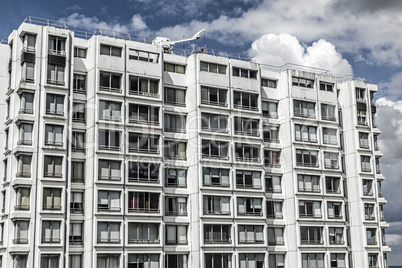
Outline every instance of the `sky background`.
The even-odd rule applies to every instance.
[[[173,40],[191,36],[201,29],[206,28],[205,35],[192,44],[252,56],[257,62],[280,66],[287,63],[302,64],[326,69],[338,77],[351,74],[369,78],[380,87],[376,95],[377,113],[377,121],[382,133],[380,137],[380,148],[384,155],[381,159],[382,173],[387,177],[382,188],[388,203],[385,207],[385,217],[391,226],[386,230],[388,244],[393,248],[389,256],[389,265],[402,265],[402,199],[400,195],[402,188],[400,177],[402,173],[402,39],[402,1],[398,0],[279,0],[167,0],[163,1],[151,0],[96,0],[78,1],[66,0],[62,1],[32,0],[7,1],[3,0],[0,4],[0,38],[5,37],[22,23],[26,16],[32,16],[67,22],[70,28],[93,32],[98,28],[109,29],[150,37],[165,36]]]

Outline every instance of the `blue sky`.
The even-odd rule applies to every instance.
[[[191,36],[200,29],[206,28],[205,36],[195,43],[200,46],[206,45],[211,48],[251,55],[258,62],[274,65],[281,65],[288,62],[309,65],[326,69],[338,76],[353,74],[357,76],[368,77],[380,87],[377,96],[377,121],[383,133],[380,137],[380,146],[384,155],[381,160],[382,172],[387,177],[383,185],[383,192],[389,203],[385,206],[385,216],[390,225],[387,231],[387,239],[393,250],[389,257],[389,264],[402,265],[402,199],[398,197],[402,189],[402,183],[399,177],[402,172],[402,44],[402,0],[297,0],[227,0],[223,1],[209,0],[167,0],[163,1],[145,0],[50,1],[46,0],[34,1],[21,0],[19,1],[1,1],[0,6],[0,36],[6,36],[23,21],[26,16],[31,16],[66,21],[71,28],[92,32],[98,28],[105,28],[149,37],[164,36],[173,40]]]

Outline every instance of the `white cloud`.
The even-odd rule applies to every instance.
[[[287,63],[299,64],[328,70],[334,75],[338,77],[351,74],[353,73],[351,65],[337,52],[334,45],[322,39],[305,48],[301,45],[296,37],[289,34],[265,34],[255,41],[252,44],[249,54],[258,62],[266,64],[280,66]]]
[[[131,20],[131,25],[132,29],[138,31],[142,31],[148,28],[146,24],[140,15],[134,15]]]

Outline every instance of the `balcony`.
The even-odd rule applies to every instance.
[[[213,106],[226,107],[229,105],[226,103],[222,102],[218,102],[203,100],[201,100],[201,104],[206,105]]]
[[[63,147],[63,142],[49,141],[45,141],[45,145],[47,146],[62,147]]]
[[[150,148],[152,149],[144,148],[146,149],[140,148],[130,148],[129,146],[129,152],[132,153],[149,154],[159,154],[159,150],[157,149],[156,149]]]
[[[160,242],[160,240],[158,239],[154,240],[146,239],[130,239],[129,237],[128,242],[130,244],[159,244]]]
[[[142,92],[133,90],[129,90],[129,95],[135,95],[139,96],[155,98],[159,98],[160,96],[160,95],[156,93],[146,92]]]
[[[180,240],[174,239],[176,240],[166,240],[166,244],[169,245],[186,245],[188,244],[187,240]]]
[[[321,190],[319,186],[317,186],[318,188],[315,187],[311,188],[298,188],[298,191],[301,192],[305,192],[320,193],[321,191]]]
[[[99,176],[98,179],[100,181],[121,181],[121,177],[119,176]]]
[[[258,111],[259,108],[255,106],[245,105],[238,104],[234,104],[234,108],[238,109],[247,110],[254,111]]]
[[[361,171],[364,172],[371,172],[372,171],[371,168],[363,167],[362,167]]]
[[[14,210],[17,211],[26,211],[30,210],[30,206],[28,205],[16,205],[15,207],[14,205]]]
[[[305,167],[310,167],[317,168],[319,167],[318,163],[310,163],[298,162],[297,161],[296,166]]]
[[[279,139],[265,138],[264,137],[264,142],[271,143],[280,143],[280,140]]]
[[[187,211],[165,211],[165,215],[168,216],[186,216],[188,215]]]
[[[344,245],[344,241],[343,240],[339,241],[331,240],[329,241],[330,243],[330,245]]]
[[[231,244],[232,242],[231,238],[205,238],[204,240],[204,244]],[[221,235],[219,234],[218,234],[219,236]]]
[[[44,244],[47,243],[45,244],[52,243],[60,243],[61,241],[61,239],[59,238],[43,238],[41,242]]]
[[[118,244],[122,241],[119,239],[103,238],[98,238],[98,239],[97,243],[101,243],[114,244]]]
[[[268,168],[281,168],[281,164],[277,163],[264,163],[264,166]]]
[[[30,140],[19,140],[17,143],[17,145],[24,145],[31,146],[32,145],[32,141]]]
[[[375,215],[365,215],[365,220],[374,221],[375,219]]]
[[[49,79],[48,78],[47,83],[51,85],[64,86],[65,84],[65,82],[63,81],[57,80],[53,80]]]
[[[129,206],[128,210],[129,212],[138,213],[144,213],[153,214],[160,213],[160,209],[158,208],[130,208]]]
[[[285,245],[285,242],[283,241],[268,241],[268,245],[271,246],[281,246]],[[263,243],[263,241],[258,242],[261,243]],[[252,242],[255,243],[257,242]]]
[[[98,204],[98,212],[121,212],[121,208],[119,207],[103,206],[102,206]]]
[[[12,242],[14,244],[28,244],[28,239],[26,238],[15,238],[17,239],[13,239]]]
[[[44,205],[43,208],[43,210],[60,211],[61,209],[61,205]]]
[[[122,92],[121,88],[116,88],[110,87],[100,86],[99,89],[100,91],[114,93],[120,93]]]
[[[319,219],[317,218],[322,218],[322,214],[300,214],[299,217],[302,218],[315,218]]]
[[[22,108],[17,112],[20,114],[33,114],[33,110],[32,109]]]
[[[71,245],[83,245],[83,239],[81,238],[71,238],[70,236],[69,243]]]
[[[119,146],[103,145],[99,145],[98,148],[99,150],[112,151],[120,151],[120,147]]]
[[[243,131],[239,130],[235,130],[235,135],[250,136],[259,137],[259,135],[258,131],[247,130]]]
[[[17,172],[16,175],[17,178],[29,178],[31,177],[31,173],[29,172]]]
[[[299,117],[305,118],[316,119],[316,115],[315,114],[303,113],[296,112],[295,111],[294,116]]]
[[[301,244],[304,245],[322,245],[324,244],[323,240],[301,240]]]
[[[283,214],[267,214],[267,219],[283,219]]]

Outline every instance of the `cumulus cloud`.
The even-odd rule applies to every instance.
[[[90,31],[94,31],[98,29],[104,29],[111,30],[119,32],[128,33],[134,33],[145,32],[148,28],[145,22],[141,16],[137,14],[133,15],[129,23],[125,24],[115,21],[106,22],[101,20],[95,16],[91,17],[86,16],[75,12],[67,17],[65,18],[61,18],[60,20],[65,22],[70,28],[83,30]]]
[[[300,43],[296,37],[289,34],[282,33],[278,35],[274,34],[265,34],[252,43],[251,49],[249,51],[249,55],[253,57],[258,62],[266,64],[280,66],[289,63],[299,64],[324,69],[329,71],[334,75],[339,77],[341,76],[353,74],[352,68],[348,61],[342,58],[342,55],[337,52],[334,45],[322,39],[305,48]]]

